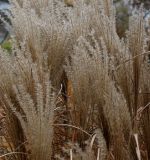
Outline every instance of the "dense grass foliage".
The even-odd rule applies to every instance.
[[[116,21],[116,11],[112,0],[82,0],[77,1],[69,0],[65,1],[45,0],[10,0],[11,6],[11,13],[10,17],[13,29],[13,35],[10,43],[5,43],[0,50],[0,105],[5,112],[4,129],[4,138],[7,142],[6,153],[0,156],[0,158],[18,160],[52,160],[54,159],[77,160],[150,160],[150,84],[149,46],[150,38],[148,30],[145,30],[145,22],[143,16],[143,8],[141,7],[138,13],[131,16],[128,23],[128,29],[124,35],[119,36]]]

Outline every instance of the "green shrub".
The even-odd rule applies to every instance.
[[[1,46],[2,48],[8,51],[8,53],[11,53],[12,49],[12,44],[11,40],[8,40],[4,42]]]

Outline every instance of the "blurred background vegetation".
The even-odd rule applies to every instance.
[[[128,27],[129,14],[130,15],[131,15],[133,10],[135,9],[139,9],[139,8],[143,3],[143,5],[145,9],[145,16],[144,14],[145,19],[148,17],[150,17],[150,0],[114,0],[114,5],[115,3],[117,14],[116,13],[117,18],[116,16],[117,22],[117,31],[120,37],[124,36],[125,34],[125,32]]]

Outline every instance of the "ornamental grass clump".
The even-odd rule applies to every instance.
[[[11,53],[3,48],[0,49],[0,105],[6,113],[3,127],[5,131],[3,136],[7,143],[6,149],[7,153],[0,155],[1,159],[26,160],[51,160],[55,159],[78,160],[146,160],[150,159],[150,121],[149,117],[150,113],[150,83],[149,48],[148,43],[150,40],[149,36],[145,30],[145,23],[143,17],[143,8],[139,8],[139,13],[130,17],[128,29],[124,37],[120,38],[117,31],[116,22],[116,11],[112,0],[101,0],[61,1],[51,0],[10,0],[11,6],[11,13],[10,17],[12,26],[11,49]]]

